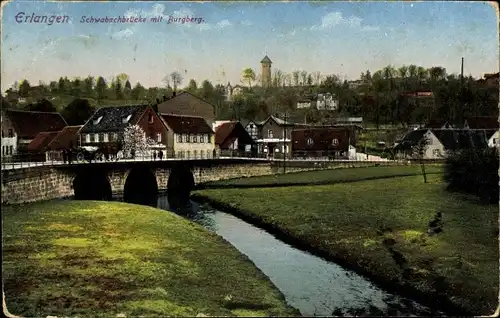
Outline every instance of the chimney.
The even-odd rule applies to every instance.
[[[175,97],[176,95],[176,91],[173,91],[172,97]]]
[[[167,98],[164,94],[163,97],[163,101],[167,101]]]

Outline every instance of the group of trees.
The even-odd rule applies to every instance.
[[[334,116],[362,116],[368,122],[379,124],[407,125],[413,123],[422,123],[428,120],[446,120],[452,123],[462,123],[465,117],[476,115],[496,115],[498,110],[498,88],[486,86],[470,76],[462,77],[455,74],[448,74],[443,67],[424,68],[414,65],[397,67],[387,66],[373,73],[369,71],[363,72],[358,80],[349,82],[341,79],[335,75],[324,76],[319,72],[294,71],[290,73],[273,70],[271,87],[265,88],[255,84],[261,80],[251,68],[245,68],[242,72],[241,80],[247,87],[243,95],[236,96],[229,102],[226,97],[226,86],[221,84],[214,85],[208,79],[199,83],[192,79],[184,86],[185,90],[202,98],[215,105],[216,117],[220,119],[258,119],[266,117],[270,114],[287,114],[289,120],[312,123],[329,123]],[[72,124],[82,123],[82,119],[94,110],[86,100],[97,100],[97,105],[114,100],[145,102],[168,96],[180,88],[184,80],[180,72],[172,72],[163,78],[164,86],[146,88],[139,83],[132,85],[128,75],[122,73],[107,82],[102,76],[70,79],[62,76],[59,80],[33,86],[26,80],[7,90],[7,102],[15,106],[17,99],[9,99],[10,94],[15,96],[37,98],[38,101],[27,105],[23,105],[24,109],[51,111],[49,96],[70,96],[76,98],[62,111]],[[296,109],[297,101],[327,92],[333,93],[339,101],[339,109],[335,111],[319,111],[313,108],[307,109]],[[420,97],[412,97],[405,93],[427,91],[432,92],[432,96]]]

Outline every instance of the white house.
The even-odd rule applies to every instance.
[[[1,127],[2,131],[1,138],[2,154],[2,158],[6,157],[10,157],[17,152],[17,134],[10,123],[9,119],[3,115],[2,111],[1,118]]]
[[[317,99],[316,106],[318,110],[337,110],[338,108],[338,101],[331,93],[328,93],[324,94],[319,94],[317,95]]]
[[[499,147],[500,144],[499,143],[500,134],[499,131],[496,131],[488,140],[488,147],[492,148]]]
[[[297,102],[297,109],[299,109],[310,108],[312,103],[311,102],[310,100],[301,100]]]

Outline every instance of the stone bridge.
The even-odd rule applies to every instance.
[[[209,159],[183,161],[110,162],[91,164],[81,164],[46,166],[40,166],[20,169],[2,170],[2,204],[17,204],[73,196],[77,199],[100,200],[110,200],[114,194],[123,193],[124,202],[141,203],[148,199],[151,203],[156,202],[159,190],[168,190],[169,196],[186,197],[196,184],[213,181],[236,178],[267,175],[279,173],[283,173],[283,162],[246,159]],[[306,162],[287,162],[286,173],[329,168],[341,166],[366,166],[375,164],[368,162],[329,162],[317,163],[310,161]]]

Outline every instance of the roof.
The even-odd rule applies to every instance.
[[[63,117],[58,112],[47,112],[25,111],[20,110],[6,109],[5,114],[9,119],[19,138],[32,139],[42,132],[53,132],[62,130],[67,124]]]
[[[67,126],[61,131],[55,137],[48,145],[47,148],[51,150],[62,150],[71,148],[72,145],[76,145],[78,138],[78,134],[83,125],[76,126]]]
[[[415,146],[422,138],[427,131],[431,131],[443,145],[445,149],[449,150],[464,149],[474,147],[482,148],[487,146],[488,134],[484,129],[483,131],[479,130],[477,131],[461,129],[419,129],[410,132],[404,136],[399,145],[399,147],[408,146]]]
[[[229,136],[233,131],[237,123],[238,122],[227,122],[220,125],[216,128],[215,135],[215,144],[222,144]]]
[[[169,99],[158,104],[158,109],[160,113],[164,114],[168,114],[184,116],[195,116],[197,117],[202,116],[208,119],[208,113],[213,120],[215,113],[214,114],[215,106],[202,98],[188,92],[182,92],[177,94]],[[186,99],[180,97],[188,97]],[[202,102],[201,106],[199,102]]]
[[[499,126],[498,117],[486,116],[479,116],[475,117],[467,118],[464,124],[464,128],[468,127],[470,129],[499,129],[500,127]]]
[[[261,63],[267,63],[271,64],[272,62],[268,56],[266,55],[261,61]]]
[[[292,133],[292,147],[294,151],[320,151],[333,150],[348,149],[349,144],[353,144],[354,140],[350,138],[350,130],[346,128],[333,128],[330,127],[326,128],[293,129]],[[338,143],[333,145],[333,139],[337,139]]]
[[[487,73],[483,75],[484,79],[495,78],[499,78],[500,76],[500,72],[496,72],[498,73]]]
[[[279,125],[294,125],[293,123],[286,121],[277,117],[273,115],[270,115],[267,119],[259,124],[255,121],[253,122],[257,125],[263,125],[268,122],[268,121],[272,119],[274,121]]]
[[[141,105],[110,106],[99,108],[81,129],[80,133],[89,133],[108,132],[121,131],[130,124],[134,124],[138,121],[145,111],[150,106],[146,104]]]
[[[437,129],[441,129],[443,127],[449,128],[453,128],[453,127],[448,121],[434,120],[430,120],[425,126],[425,128]]]
[[[181,134],[213,134],[213,131],[204,118],[196,116],[188,116],[165,114],[161,114],[161,116],[168,126],[172,129],[174,133]]]
[[[43,152],[51,141],[57,136],[59,132],[55,131],[56,132],[40,132],[28,145],[26,149],[29,151],[38,152]]]

